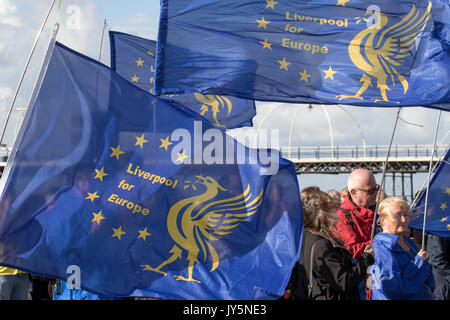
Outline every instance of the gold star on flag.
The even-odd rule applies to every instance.
[[[153,84],[154,80],[154,77],[151,77],[150,79],[150,83]]]
[[[445,194],[446,192],[449,196],[450,194],[450,188],[446,188]]]
[[[183,153],[177,153],[178,155],[178,159],[177,157],[176,162],[180,161],[180,163],[183,163],[186,158],[188,158],[188,156],[186,155],[184,150],[183,149]]]
[[[447,220],[448,218],[449,217],[445,217],[443,218],[439,221],[443,222]]]
[[[134,62],[138,63],[137,64],[137,67],[143,67],[143,65],[144,61],[140,58]]]
[[[136,73],[131,79],[131,81],[137,83],[139,81],[140,77],[137,77]]]
[[[442,209],[443,210],[447,208],[447,206],[445,202],[443,203],[441,203],[440,209]]]
[[[111,155],[110,153],[110,157],[116,156],[114,157],[118,158],[116,159],[119,160],[119,156],[122,154],[124,154],[124,152],[120,150],[120,146],[119,144],[116,148],[110,147],[112,151]]]
[[[150,69],[151,67],[151,72],[155,73],[153,72],[155,72],[154,67],[152,64],[151,66]]]
[[[99,197],[101,196],[97,195],[97,191],[94,193],[89,193],[88,191],[88,195],[85,199],[91,200],[91,202],[95,202],[93,201],[97,198],[101,198]]]
[[[277,2],[276,2],[273,0],[266,0],[267,3],[266,8],[273,8],[271,9],[275,10],[274,6],[279,3]]]
[[[345,6],[348,1],[351,1],[349,0],[337,0],[337,4],[335,5],[338,5]]]
[[[298,81],[303,81],[308,82],[309,80],[309,78],[311,75],[307,73],[306,69],[305,68],[303,72],[299,72],[299,73],[301,76],[300,80]]]
[[[151,56],[154,56],[154,52],[153,52],[150,50],[149,49],[146,53]]]
[[[264,15],[261,20],[257,20],[259,19],[255,20],[259,23],[257,28],[263,27],[265,30],[267,25],[268,24],[270,23],[270,21],[266,21]]]
[[[151,234],[147,232],[147,228],[146,228],[142,230],[138,230],[139,234],[138,239],[141,238],[145,241],[146,241],[146,237],[149,236],[151,236]]]
[[[103,181],[103,177],[108,175],[108,174],[104,172],[104,168],[103,166],[100,170],[96,169],[95,168],[96,174],[97,175],[93,178],[95,179],[99,178],[102,183]]]
[[[97,222],[98,226],[99,225],[101,220],[105,219],[104,215],[103,217],[102,215],[102,211],[101,209],[98,213],[92,212],[92,213],[94,217],[91,221],[92,222]]]
[[[285,57],[284,56],[283,60],[278,60],[278,61],[280,64],[280,70],[283,69],[287,71],[288,71],[288,66],[290,63],[291,62],[287,62]]]
[[[161,144],[159,147],[159,148],[163,148],[167,151],[168,146],[172,144],[173,143],[169,141],[169,136],[168,136],[164,139],[160,138]]]
[[[449,231],[450,229],[450,225],[449,223],[446,227]]]
[[[137,137],[136,135],[135,139],[136,137],[136,141],[135,146],[139,145],[141,148],[142,150],[143,148],[143,144],[148,142],[149,141],[144,138],[144,134],[143,133],[141,137]]]
[[[271,50],[273,49],[271,47],[272,43],[269,43],[266,38],[264,41],[258,41],[263,45],[263,49],[267,48]]]
[[[332,69],[331,65],[328,70],[321,70],[325,73],[325,77],[324,80],[329,78],[333,80],[334,80],[334,75],[337,71],[332,70]]]
[[[122,226],[118,226],[120,227],[116,229],[114,228],[112,228],[114,232],[112,236],[112,237],[116,237],[120,240],[121,240],[121,236],[127,233],[122,230]]]

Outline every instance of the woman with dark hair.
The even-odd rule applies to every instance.
[[[352,260],[352,255],[343,245],[342,241],[337,237],[333,231],[338,219],[337,212],[337,204],[328,194],[322,191],[317,187],[308,187],[301,192],[301,198],[303,207],[304,221],[304,227],[306,234],[304,245],[304,262],[307,275],[310,284],[309,289],[309,298],[313,300],[360,300],[358,285],[364,280],[367,274],[367,269],[374,261],[372,254],[372,249],[367,248],[364,252],[359,260],[354,264]]]

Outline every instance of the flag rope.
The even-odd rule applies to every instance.
[[[59,3],[57,11],[55,24],[59,24],[59,17],[60,11],[62,0],[60,0]]]

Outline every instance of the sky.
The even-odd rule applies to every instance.
[[[59,0],[57,0],[41,36],[19,92],[3,142],[11,147],[13,143],[26,107],[31,96],[51,35],[51,31],[56,21],[60,24],[57,40],[69,47],[94,59],[98,59],[100,51],[104,21],[106,18],[107,26],[102,45],[101,62],[110,66],[108,30],[113,30],[132,34],[146,38],[156,40],[159,20],[159,0],[62,0],[58,15]],[[362,136],[367,145],[387,145],[392,134],[397,108],[374,108],[347,106],[323,106],[317,105],[310,108],[306,105],[282,103],[256,102],[257,114],[254,119],[254,127],[269,130],[279,130],[280,146],[288,146],[291,136],[291,147],[306,146],[353,146],[363,144]],[[51,5],[54,0],[0,0],[0,121],[2,129],[15,91],[39,29]],[[404,145],[426,144],[431,145],[433,141],[438,111],[420,107],[402,108],[393,144]],[[340,190],[346,185],[347,174],[333,175],[315,175],[310,174],[299,176],[300,188],[315,184],[326,191],[330,189]],[[442,112],[437,139],[440,144],[450,144],[450,112]],[[426,179],[426,174],[416,174],[413,178],[416,192]],[[244,129],[230,130],[230,134],[239,140]],[[387,179],[386,186],[388,193],[392,187]],[[381,181],[381,175],[377,175],[377,183]],[[330,120],[331,132],[327,116]]]

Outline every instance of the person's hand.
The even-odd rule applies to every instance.
[[[418,253],[417,255],[421,256],[421,257],[427,261],[429,257],[428,256],[427,252],[425,250],[421,249]]]

